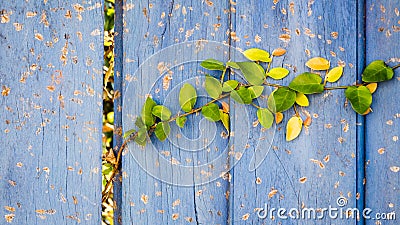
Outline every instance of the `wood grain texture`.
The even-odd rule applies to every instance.
[[[123,54],[118,56],[124,64],[120,74],[124,81],[122,89],[124,97],[123,106],[123,123],[125,131],[133,127],[133,117],[138,115],[128,115],[133,110],[139,111],[144,101],[146,94],[151,94],[156,102],[163,103],[172,108],[174,115],[178,110],[177,91],[184,80],[191,79],[191,83],[199,90],[203,90],[201,78],[204,72],[198,71],[199,67],[198,62],[193,61],[180,65],[174,64],[175,60],[183,61],[190,55],[170,52],[157,52],[163,49],[182,42],[203,39],[224,42],[228,42],[229,26],[229,4],[225,1],[215,1],[212,5],[210,1],[178,1],[124,1],[123,34]],[[122,224],[226,224],[228,217],[227,191],[228,187],[227,181],[222,179],[199,186],[193,186],[199,183],[191,176],[186,177],[179,170],[175,170],[172,166],[165,168],[160,166],[157,172],[164,175],[160,179],[185,180],[189,183],[187,188],[168,184],[161,182],[159,177],[154,178],[141,168],[140,164],[133,158],[132,154],[144,151],[133,143],[124,155],[123,161]],[[156,168],[159,161],[166,159],[193,169],[198,163],[206,164],[220,152],[214,150],[227,146],[227,140],[220,137],[218,131],[216,139],[222,141],[213,141],[209,147],[210,151],[205,150],[192,153],[181,147],[179,141],[174,137],[180,130],[172,125],[176,131],[172,131],[176,146],[169,139],[162,143],[152,139],[155,149],[159,151],[157,157],[147,158],[146,162]],[[201,137],[207,136],[209,130],[216,129],[221,132],[222,126],[213,127],[210,123],[204,121],[200,122],[201,116],[190,116],[186,126],[180,133],[183,138],[187,137],[189,141]],[[136,69],[151,56],[155,57],[158,61],[149,68]],[[205,138],[194,142],[192,147],[201,149]],[[202,96],[199,100],[199,106],[208,99]],[[208,168],[202,177],[212,172],[212,168]],[[171,75],[172,80],[166,83],[166,75]],[[147,153],[151,150],[146,148]],[[156,75],[157,79],[152,80]],[[146,157],[146,152],[142,154]],[[200,129],[199,124],[203,125]]]
[[[371,217],[376,217],[375,213],[382,213],[399,212],[400,201],[399,197],[400,193],[399,159],[400,157],[398,136],[400,136],[400,124],[399,87],[400,83],[399,78],[399,71],[397,70],[392,81],[379,84],[378,91],[373,95],[374,99],[372,106],[374,112],[366,117],[366,131],[365,135],[366,157],[366,206],[372,209]],[[399,27],[400,19],[398,10],[400,9],[399,1],[393,0],[388,1],[367,1],[366,8],[366,64],[379,59],[387,61],[390,67],[400,63],[400,38]],[[365,224],[398,224],[398,221],[374,220],[368,220]]]
[[[102,102],[103,26],[101,1],[93,1],[86,3],[79,1],[4,1],[0,7],[0,84],[2,91],[0,98],[0,142],[2,158],[0,156],[0,190],[1,224],[59,224],[99,224],[101,217],[101,150]]]
[[[345,106],[344,91],[338,90],[310,97],[310,107],[299,110],[304,120],[309,112],[312,119],[311,127],[303,130],[299,138],[288,144],[285,140],[285,129],[287,120],[295,114],[292,110],[286,113],[282,124],[278,125],[272,148],[264,161],[257,170],[250,172],[248,168],[252,154],[258,140],[254,138],[251,146],[232,172],[231,198],[230,205],[232,217],[231,224],[355,224],[356,220],[331,220],[326,214],[323,220],[304,220],[280,219],[275,211],[274,218],[259,219],[256,213],[260,208],[295,208],[300,210],[304,207],[314,208],[337,207],[336,200],[343,195],[348,201],[347,207],[356,207],[356,122],[356,115],[349,106]],[[336,85],[348,85],[356,82],[358,65],[357,52],[357,3],[349,1],[334,2],[330,1],[263,1],[255,2],[237,1],[233,18],[233,29],[236,33],[237,41],[233,41],[233,45],[242,48],[257,47],[266,49],[272,52],[273,48],[282,47],[288,50],[287,55],[276,59],[274,65],[286,67],[291,70],[290,76],[281,82],[285,84],[297,75],[308,70],[304,65],[309,58],[320,56],[330,60],[332,66],[345,65],[344,75]]]

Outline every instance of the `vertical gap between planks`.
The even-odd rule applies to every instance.
[[[361,213],[364,210],[365,206],[365,186],[364,182],[365,176],[365,155],[366,157],[365,148],[365,131],[366,123],[365,116],[359,115],[357,113],[356,123],[357,121],[356,131],[357,135],[356,146],[357,155],[356,170],[356,191],[359,195],[359,197],[356,201],[356,206]],[[356,59],[358,64],[357,69],[357,81],[361,81],[361,77],[362,71],[365,65],[366,53],[366,37],[365,33],[366,25],[366,0],[358,0],[357,3],[357,32],[357,46]],[[356,224],[365,225],[365,219],[360,215],[360,219]]]
[[[122,103],[123,95],[123,56],[123,0],[116,0],[114,5],[115,9],[114,24],[115,24],[114,29],[115,34],[114,37],[114,61],[115,59],[114,68],[114,93],[118,92],[122,95],[113,95],[120,97],[114,98],[114,135],[113,139],[114,141],[113,146],[115,156],[119,155],[118,154],[119,146],[122,146],[123,139],[121,135],[122,129],[122,112],[121,110],[123,102]],[[122,162],[123,161],[121,158],[118,170],[118,174],[115,176],[113,184],[114,217],[114,225],[122,225],[122,178],[121,174]]]
[[[231,178],[230,182],[228,178],[228,181],[227,192],[229,192],[229,197],[227,200],[226,206],[228,215],[227,216],[227,223],[231,225],[235,224],[234,223],[233,218],[234,209],[233,205],[234,197],[233,199],[234,185],[233,186],[235,177],[233,175],[234,168],[231,168],[231,170],[227,172],[231,174]],[[228,20],[228,32],[229,30],[228,37],[228,44],[229,48],[228,57],[229,62],[231,60],[231,56],[232,40],[231,36],[233,29],[233,24],[232,20],[233,14],[231,8],[233,7],[232,2],[231,0],[227,0],[228,2],[229,11]],[[232,119],[231,114],[231,99],[232,98],[228,97],[229,101],[228,101],[230,108],[230,116]],[[231,157],[235,157],[232,155],[230,158],[228,155],[228,165],[229,167],[231,163],[232,162]],[[231,148],[230,143],[232,142],[228,141],[228,154],[229,156],[229,152]],[[227,77],[229,78],[227,79],[231,79],[231,75],[230,71]],[[231,131],[232,127],[232,124],[229,125]],[[232,120],[230,118],[230,123],[231,123]]]

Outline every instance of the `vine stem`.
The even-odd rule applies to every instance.
[[[121,146],[119,147],[116,160],[117,161],[113,164],[113,168],[114,167],[102,193],[102,202],[104,202],[107,198],[108,200],[109,192],[110,194],[109,189],[114,179],[117,174],[118,169],[120,165],[123,150],[125,149],[128,143],[136,138],[139,132],[135,132],[128,137],[130,138],[125,139]],[[202,108],[225,98],[229,96],[231,94],[226,94],[219,96],[221,97],[212,100],[207,103],[201,107],[194,109],[189,112],[180,115],[178,114],[173,117],[169,120],[166,122],[171,122],[175,121],[178,117],[187,116],[198,112],[202,110]],[[148,130],[149,137],[158,123],[156,123],[152,126],[151,126],[149,132]]]
[[[129,136],[129,138],[125,139],[118,151],[116,161],[113,166],[114,166],[109,179],[106,184],[103,192],[102,193],[102,202],[109,198],[108,197],[110,192],[108,190],[113,182],[114,179],[117,173],[120,163],[123,150],[125,149],[128,143],[136,137],[137,137],[138,133],[137,131]]]
[[[221,74],[221,79],[220,80],[222,84],[224,81],[225,74],[228,68],[225,68],[223,71],[222,76]]]
[[[391,68],[394,70],[400,67],[400,64],[398,64],[394,66]]]
[[[300,117],[300,115],[295,104],[294,103],[293,108],[297,117]]]

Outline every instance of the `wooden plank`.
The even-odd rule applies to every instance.
[[[0,188],[1,224],[69,224],[98,224],[101,220],[101,152],[102,101],[103,27],[101,1],[92,1],[85,3],[81,1],[5,1],[0,8],[0,50],[0,84],[2,91],[0,98],[0,142],[2,158],[0,156]]]
[[[375,213],[387,213],[394,212],[398,213],[400,202],[400,180],[398,168],[400,167],[399,160],[400,155],[398,138],[400,129],[400,121],[399,117],[400,107],[398,103],[399,86],[399,71],[397,70],[392,81],[380,84],[377,92],[373,94],[374,99],[372,107],[374,112],[370,114],[366,117],[366,131],[365,135],[366,157],[366,206],[372,209],[371,217],[376,217]],[[400,21],[399,12],[399,2],[394,0],[386,1],[367,1],[366,8],[366,62],[369,63],[374,60],[382,59],[388,62],[391,67],[400,63],[400,41],[399,25]],[[394,220],[367,220],[365,224],[399,224]]]
[[[153,139],[144,150],[133,144],[129,146],[129,151],[125,152],[123,161],[122,224],[184,224],[188,223],[207,224],[226,224],[228,217],[228,206],[226,194],[228,187],[227,181],[222,179],[214,180],[217,170],[210,166],[214,158],[222,157],[224,162],[217,166],[228,164],[227,152],[215,150],[227,148],[227,140],[220,137],[220,132],[224,129],[220,125],[216,127],[204,120],[200,122],[201,115],[189,117],[186,127],[180,131],[173,123],[171,138],[163,143]],[[200,95],[204,95],[202,84],[205,70],[201,70],[197,61],[208,55],[201,52],[209,45],[201,42],[179,45],[175,44],[201,39],[223,42],[228,42],[229,26],[229,5],[227,1],[170,1],[127,1],[124,5],[123,55],[118,56],[124,64],[120,75],[124,81],[122,92],[124,98],[122,116],[125,131],[134,127],[133,120],[139,113],[146,96],[149,92],[156,102],[166,104],[175,113],[179,110],[177,95],[183,81],[187,80],[197,88]],[[227,59],[230,54],[226,52],[216,52],[214,57]],[[199,105],[206,102],[207,98],[203,96],[199,99]],[[168,84],[164,81],[167,74],[172,77]],[[199,171],[199,164],[211,167]],[[206,137],[209,142],[208,148],[204,148]],[[192,49],[198,47],[200,56]],[[175,135],[180,134],[180,138]]]
[[[311,208],[339,207],[336,202],[339,197],[345,197],[348,202],[346,207],[356,207],[356,182],[357,154],[356,115],[349,106],[344,106],[345,99],[343,91],[336,90],[310,97],[310,107],[299,110],[305,119],[305,110],[311,115],[312,125],[303,131],[299,138],[289,143],[285,141],[285,122],[295,113],[291,111],[285,113],[285,121],[277,127],[272,148],[258,169],[249,172],[249,168],[258,140],[260,127],[252,130],[249,141],[250,147],[232,172],[231,199],[231,224],[268,224],[273,223],[269,213],[265,219],[258,218],[257,211],[261,208],[283,208],[287,210],[294,208],[300,210],[304,207]],[[232,18],[234,31],[237,37],[232,44],[243,49],[251,47],[263,48],[271,52],[274,48],[283,47],[289,51],[285,57],[277,58],[274,65],[289,67],[292,73],[281,83],[286,84],[296,75],[306,71],[304,64],[311,57],[321,56],[329,59],[332,66],[345,63],[345,73],[337,85],[348,85],[356,82],[358,65],[357,50],[357,14],[358,3],[350,1],[331,2],[323,1],[261,1],[255,2],[237,1]],[[326,214],[323,220],[295,220],[279,218],[275,210],[273,224],[355,224],[356,220],[332,220]],[[266,152],[268,145],[261,145],[260,150]]]

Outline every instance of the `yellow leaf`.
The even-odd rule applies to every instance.
[[[286,50],[282,48],[278,48],[274,50],[273,49],[272,55],[275,56],[281,56],[285,54],[286,52]]]
[[[327,81],[332,83],[335,82],[340,79],[343,73],[343,67],[339,66],[337,67],[336,67],[330,70],[327,75]]]
[[[297,92],[299,93],[296,93],[296,103],[301,106],[309,106],[309,102],[307,96],[305,94],[301,93]]]
[[[229,133],[230,131],[230,118],[228,113],[223,112],[223,110],[220,110],[221,116],[221,120],[225,128]]]
[[[330,66],[330,62],[327,59],[319,57],[315,57],[307,61],[305,65],[310,68],[314,70],[328,70]]]
[[[371,83],[365,86],[368,88],[372,95],[376,90],[377,88],[377,83]]]
[[[283,119],[283,113],[279,112],[278,111],[275,115],[275,119],[276,123],[277,124],[281,123]]]
[[[272,60],[268,57],[270,56],[268,52],[264,50],[256,48],[250,48],[243,52],[244,56],[250,60],[253,61],[269,62]]]
[[[299,116],[292,116],[294,117],[290,118],[287,124],[286,131],[286,141],[291,141],[299,136],[300,133],[302,129],[303,121]]]

